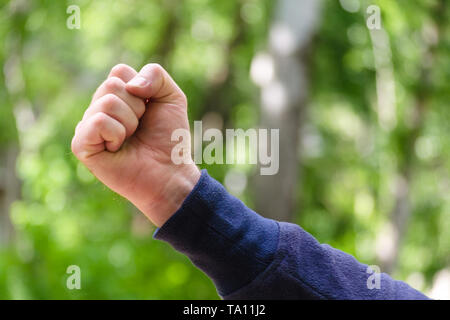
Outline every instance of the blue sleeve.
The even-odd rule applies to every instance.
[[[230,195],[222,185],[208,175],[203,169],[200,179],[180,208],[163,226],[156,231],[154,237],[169,243],[178,251],[188,256],[192,262],[212,279],[221,297],[225,299],[428,299],[423,294],[413,289],[403,282],[394,280],[386,274],[368,274],[368,266],[360,263],[352,256],[328,246],[320,243],[300,227],[294,224],[279,222],[264,218],[245,206],[240,200]]]

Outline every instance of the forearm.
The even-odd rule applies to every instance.
[[[424,295],[402,282],[393,280],[387,274],[380,274],[380,287],[371,289],[366,285],[369,275],[366,265],[360,263],[351,256],[329,246],[320,244],[309,234],[297,225],[265,219],[248,208],[238,199],[228,194],[220,184],[203,171],[200,180],[179,209],[155,234],[155,238],[169,242],[175,249],[187,255],[195,265],[205,272],[214,282],[220,295],[226,299],[427,299]]]
[[[250,285],[246,286],[226,297],[228,299],[329,299],[340,300],[344,299],[371,300],[379,299],[388,300],[399,299],[403,300],[410,299],[429,299],[424,295],[403,282],[394,280],[388,274],[374,274],[368,271],[368,266],[359,262],[352,256],[341,251],[324,244],[320,244],[317,240],[299,226],[288,223],[280,223],[280,236],[276,254],[270,266],[253,281]],[[367,283],[372,281],[368,277],[379,277],[379,285],[374,286]]]
[[[214,282],[221,296],[225,296],[232,292],[249,283],[269,266],[274,257],[278,241],[278,225],[275,221],[263,218],[246,207],[242,202],[228,194],[223,187],[203,170],[199,181],[180,208],[155,234],[156,239],[167,241],[177,250],[187,255],[195,265],[205,272]]]

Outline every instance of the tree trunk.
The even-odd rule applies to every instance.
[[[13,233],[13,227],[11,223],[9,213],[11,204],[20,197],[20,185],[19,180],[16,175],[16,161],[19,149],[17,145],[10,145],[0,152],[0,246],[8,244],[11,240]]]
[[[232,87],[235,75],[233,69],[233,56],[235,49],[239,47],[246,39],[247,36],[246,31],[246,27],[241,15],[241,10],[244,2],[241,2],[235,6],[233,19],[235,30],[233,35],[229,41],[224,47],[225,59],[223,67],[213,81],[211,81],[205,97],[201,112],[204,115],[210,112],[217,112],[223,117],[223,123],[228,124],[230,117],[230,111],[231,109],[228,104],[223,102],[228,101],[225,97],[229,94],[228,90]]]
[[[426,114],[429,104],[429,98],[432,93],[432,86],[430,75],[435,59],[436,52],[439,41],[442,37],[442,25],[445,21],[443,13],[446,12],[446,5],[445,0],[440,0],[436,5],[431,15],[436,18],[434,27],[435,38],[434,42],[424,38],[423,41],[427,46],[423,53],[420,82],[415,95],[415,101],[413,113],[414,116],[404,139],[402,139],[399,165],[397,171],[397,178],[395,184],[395,203],[390,215],[390,220],[384,230],[377,238],[377,256],[382,271],[388,273],[392,273],[396,266],[403,238],[407,230],[408,221],[411,214],[410,193],[410,189],[415,157],[415,146],[417,139],[421,133]]]
[[[4,95],[5,97],[2,108],[11,108],[11,118],[3,121],[10,121],[14,122],[15,133],[10,139],[2,143],[0,153],[0,246],[8,244],[12,239],[14,231],[10,218],[10,208],[12,203],[20,198],[20,181],[16,173],[16,164],[18,155],[20,150],[19,135],[19,124],[13,109],[25,96],[24,82],[22,68],[23,35],[30,7],[27,3],[21,3],[9,7],[11,19],[15,23],[11,25],[8,36],[5,41],[5,47],[8,54],[3,62],[3,66],[0,76],[0,87],[3,87],[5,91]]]
[[[279,170],[276,175],[256,176],[254,182],[256,192],[255,201],[257,211],[263,215],[270,218],[283,221],[291,221],[296,205],[297,184],[299,180],[299,150],[301,117],[305,108],[308,94],[308,79],[307,72],[309,48],[318,24],[320,8],[320,0],[279,0],[275,7],[275,16],[269,31],[269,53],[256,56],[253,61],[251,73],[253,79],[261,88],[261,127],[279,129]]]

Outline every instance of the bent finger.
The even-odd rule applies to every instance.
[[[126,137],[126,129],[120,122],[104,113],[100,112],[81,122],[72,141],[72,151],[81,161],[85,161],[90,157],[106,150],[112,152],[119,150]]]
[[[126,84],[126,89],[131,93],[143,99],[152,99],[153,101],[186,105],[186,97],[183,92],[167,72],[158,64],[146,64],[135,77]]]
[[[117,77],[124,81],[125,83],[129,81],[137,75],[137,71],[133,68],[125,64],[120,63],[114,66],[111,70],[108,76],[108,78],[113,77]]]
[[[143,99],[137,97],[128,92],[125,87],[125,82],[120,78],[113,76],[107,79],[99,86],[94,95],[92,99],[92,103],[96,102],[97,100],[106,95],[111,94],[116,95],[129,105],[138,118],[142,116],[145,111],[145,104]]]
[[[84,119],[88,118],[100,112],[104,113],[120,122],[126,129],[127,137],[131,136],[135,131],[139,123],[138,117],[136,115],[128,104],[124,102],[121,98],[113,94],[107,94],[96,101],[85,111]]]

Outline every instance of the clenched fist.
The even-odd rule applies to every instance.
[[[189,129],[187,114],[187,101],[185,95],[165,70],[157,64],[148,64],[138,72],[123,63],[114,67],[107,78],[97,89],[88,108],[75,130],[75,135],[72,141],[72,150],[78,159],[84,163],[91,172],[109,188],[128,199],[137,207],[157,226],[161,226],[181,205],[200,177],[200,172],[193,162],[179,165],[174,164],[171,159],[172,149],[177,142],[171,141],[172,132],[178,128]]]

